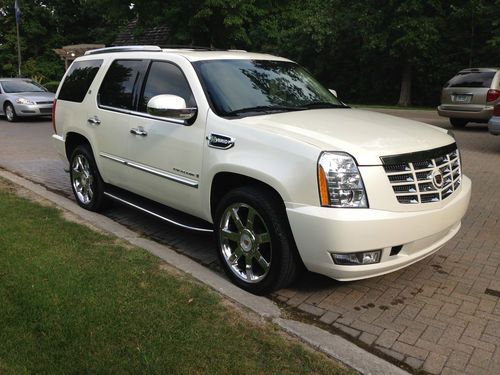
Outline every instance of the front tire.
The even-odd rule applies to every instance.
[[[296,278],[300,261],[288,222],[284,206],[275,195],[266,189],[255,187],[242,187],[229,192],[218,204],[215,215],[215,238],[220,262],[226,274],[238,286],[252,293],[262,295],[287,286]]]
[[[468,124],[468,120],[464,119],[454,118],[450,118],[450,122],[453,127],[456,128],[463,128]]]
[[[70,174],[72,189],[78,204],[85,209],[93,211],[101,211],[105,206],[104,183],[99,173],[91,150],[88,145],[80,145],[75,148],[72,154],[70,162]]]
[[[7,103],[4,108],[4,112],[6,116],[7,121],[12,122],[16,122],[18,119],[18,117],[12,104],[11,103]]]

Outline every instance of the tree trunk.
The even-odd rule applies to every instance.
[[[408,107],[411,103],[411,95],[412,73],[412,68],[410,63],[406,63],[403,69],[401,85],[400,97],[399,99],[398,106]]]

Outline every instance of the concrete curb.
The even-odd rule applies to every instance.
[[[358,371],[363,374],[370,375],[402,375],[407,373],[394,365],[370,353],[341,337],[330,333],[315,326],[291,320],[282,319],[280,310],[276,304],[266,298],[253,295],[239,288],[217,273],[166,246],[142,237],[124,226],[102,215],[85,210],[69,199],[48,190],[42,186],[4,170],[0,170],[0,176],[50,201],[56,205],[78,216],[92,226],[125,240],[134,245],[142,248],[160,258],[179,270],[191,275],[196,279],[216,290],[226,297],[245,307],[264,318],[270,320],[291,335],[295,336],[316,349]]]
[[[315,326],[296,321],[277,318],[272,321],[288,333],[299,338],[318,350],[340,361],[363,374],[368,375],[383,375],[387,374],[400,375],[408,374],[407,372],[380,358],[351,343],[347,340],[337,335],[332,334]]]

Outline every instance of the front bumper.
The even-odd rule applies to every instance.
[[[410,212],[396,212],[371,209],[341,209],[306,206],[293,207],[287,204],[287,214],[300,255],[307,269],[341,281],[349,281],[382,275],[405,267],[430,255],[438,250],[457,233],[470,201],[471,191],[471,180],[464,175],[461,187],[447,205],[440,209]],[[335,265],[331,257],[331,253],[351,253],[382,249],[382,256],[380,263],[369,265]],[[391,247],[404,246],[397,255],[390,255]]]
[[[17,115],[21,117],[29,117],[48,116],[52,116],[52,104],[44,104],[24,105],[16,103],[14,106]]]
[[[437,107],[438,114],[443,117],[464,119],[468,119],[472,121],[477,120],[486,122],[492,117],[493,113],[493,106],[479,106],[449,105],[441,105]]]
[[[500,135],[500,116],[496,116],[491,118],[488,124],[488,128],[490,133],[494,135]]]

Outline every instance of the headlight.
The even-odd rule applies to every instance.
[[[338,152],[324,152],[320,157],[318,163],[318,178],[321,206],[337,207],[358,208],[367,208],[368,204],[365,190],[361,175],[354,159],[349,154]]]
[[[16,103],[24,105],[33,105],[36,103],[34,102],[24,98],[17,98],[16,101]]]

